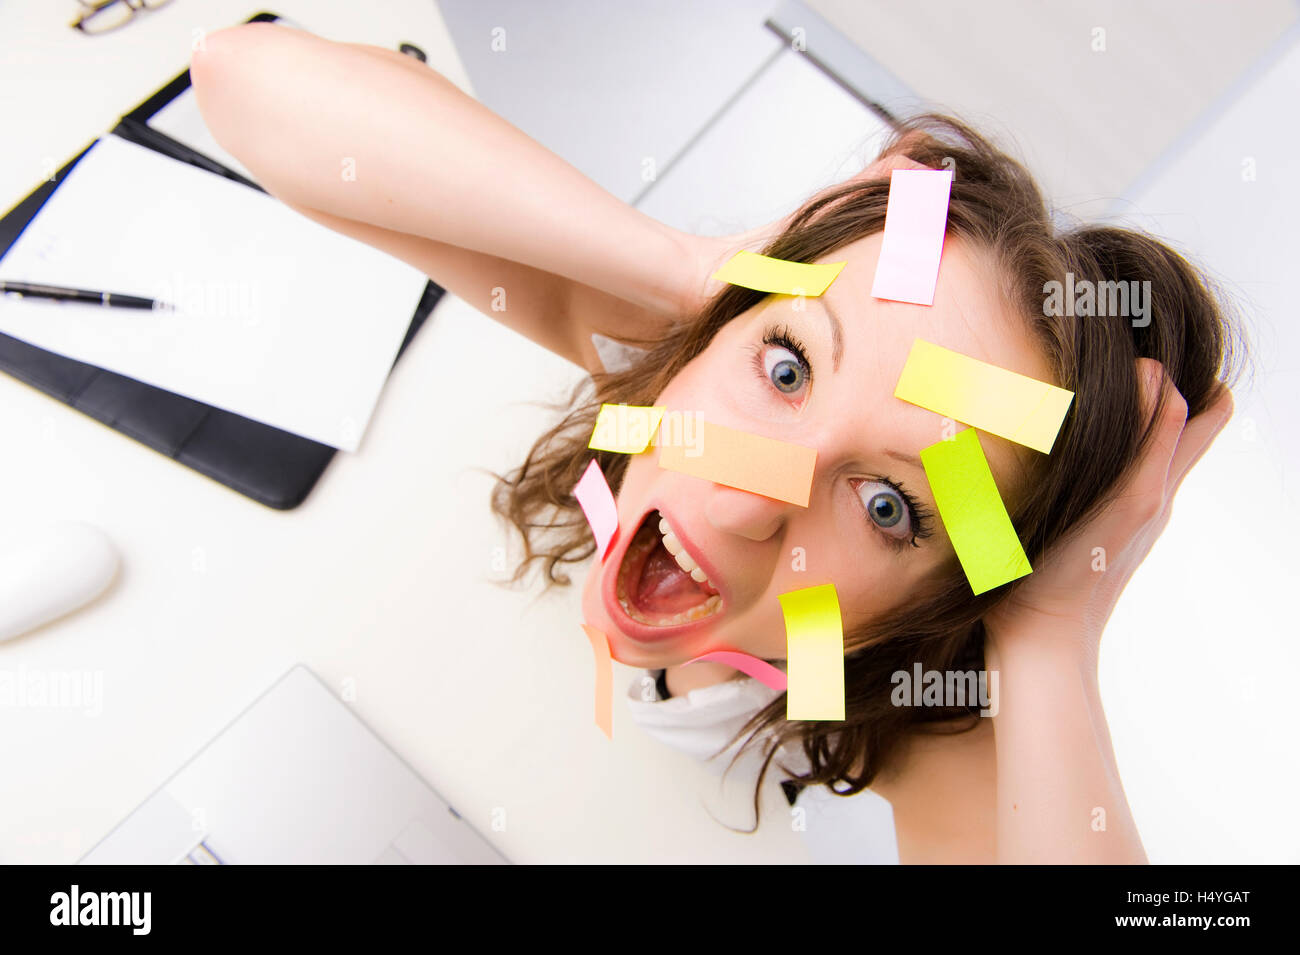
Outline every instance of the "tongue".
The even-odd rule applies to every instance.
[[[646,559],[636,591],[635,602],[639,608],[650,612],[672,614],[687,610],[702,603],[706,593],[702,587],[682,570],[660,542]]]

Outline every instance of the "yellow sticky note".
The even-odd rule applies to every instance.
[[[716,280],[764,292],[813,297],[820,296],[839,274],[847,262],[811,264],[786,261],[742,250],[726,263],[712,276]]]
[[[1045,453],[1049,454],[1075,393],[918,339],[914,343],[895,390],[896,397],[958,421]]]
[[[806,507],[809,500],[817,453],[815,449],[793,444],[706,422],[699,422],[697,443],[693,444],[664,442],[660,444],[659,467]]]
[[[637,454],[645,451],[661,421],[665,408],[626,405],[602,404],[593,431],[588,447],[592,449],[631,454]]]
[[[594,712],[596,725],[608,738],[612,739],[612,659],[608,639],[605,633],[584,623],[582,627],[592,646],[595,664],[595,701]]]
[[[825,584],[779,595],[787,631],[787,720],[845,720],[844,655],[842,621],[834,584]]]
[[[999,493],[975,429],[969,428],[956,434],[952,440],[944,440],[921,450],[920,455],[939,513],[961,564],[976,595],[1032,572]]]

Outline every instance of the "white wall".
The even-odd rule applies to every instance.
[[[1299,779],[1294,676],[1300,669],[1300,630],[1293,601],[1300,572],[1295,543],[1300,534],[1299,429],[1300,341],[1293,278],[1300,273],[1300,132],[1295,123],[1295,96],[1300,87],[1300,31],[1283,37],[1271,62],[1261,63],[1247,83],[1120,204],[1125,224],[1143,227],[1188,250],[1225,282],[1244,310],[1258,369],[1253,385],[1235,390],[1236,416],[1184,483],[1168,528],[1116,611],[1102,649],[1102,693],[1126,790],[1152,862],[1300,862],[1300,818],[1294,810]],[[1257,179],[1242,179],[1245,159],[1253,159]]]

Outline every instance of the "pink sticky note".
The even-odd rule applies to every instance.
[[[922,305],[932,305],[946,229],[948,206],[953,174],[951,170],[912,170],[896,169],[892,171],[884,235],[871,292],[873,297]]]
[[[691,663],[706,661],[711,661],[724,664],[753,677],[772,689],[782,691],[787,690],[787,675],[776,667],[752,655],[737,651],[711,651],[686,662]]]
[[[597,461],[594,457],[573,491],[595,535],[599,556],[603,560],[618,531],[618,518],[616,502]]]

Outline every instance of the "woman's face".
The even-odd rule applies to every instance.
[[[676,665],[714,649],[739,650],[768,660],[786,657],[785,626],[778,595],[818,584],[834,583],[846,632],[892,609],[954,553],[937,511],[917,452],[962,427],[892,394],[913,343],[918,338],[1042,381],[1053,380],[1045,358],[1031,341],[1026,325],[1000,303],[987,261],[950,236],[945,243],[933,307],[874,299],[870,292],[883,234],[877,233],[820,260],[848,263],[822,297],[802,299],[773,295],[729,323],[670,383],[654,404],[713,423],[817,450],[816,466],[807,508],[660,468],[655,450],[631,458],[617,501],[621,533],[604,561],[591,568],[582,597],[585,622],[607,633],[615,660],[648,669]],[[980,438],[1004,501],[1011,506],[1027,450],[985,433]],[[697,584],[681,566],[700,569],[707,581]],[[663,540],[661,518],[676,539]]]

